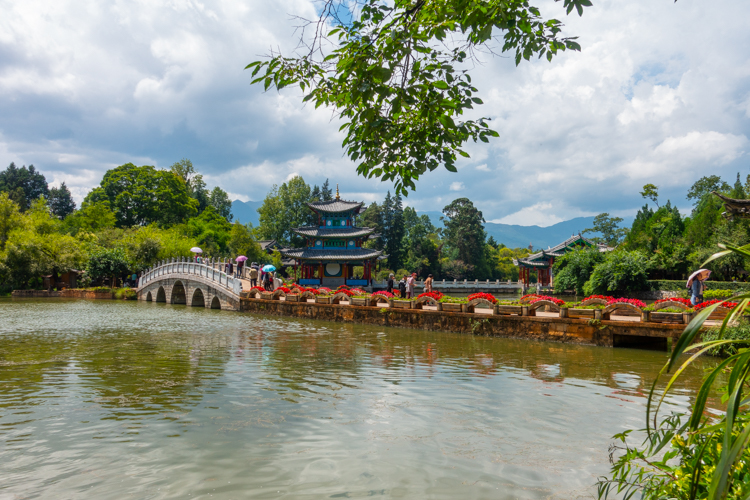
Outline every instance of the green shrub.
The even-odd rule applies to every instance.
[[[124,287],[116,290],[115,293],[115,298],[123,300],[137,300],[137,294],[135,290],[131,288]]]
[[[649,260],[643,253],[636,251],[615,251],[607,254],[603,262],[596,265],[590,279],[584,286],[584,294],[588,296],[597,294],[608,295],[623,295],[630,292],[647,290],[649,286],[647,278],[647,274],[649,267]]]
[[[708,351],[710,355],[725,357],[731,356],[737,353],[738,349],[750,347],[750,322],[745,319],[740,319],[735,326],[727,326],[722,340],[747,340],[747,343],[742,342],[722,345],[714,348]],[[719,340],[720,327],[714,327],[702,333],[702,342]]]
[[[99,292],[111,292],[113,291],[111,288],[102,286],[100,287],[95,287],[90,290],[96,293]]]
[[[605,260],[605,255],[596,248],[574,251],[566,254],[556,259],[554,264],[555,282],[555,286],[556,290],[575,290],[577,295],[583,295],[583,289],[585,284],[590,278],[596,265],[599,264]]]
[[[704,300],[723,299],[728,298],[735,294],[735,292],[731,290],[727,289],[711,289],[704,292]]]

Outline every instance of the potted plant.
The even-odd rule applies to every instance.
[[[522,315],[522,305],[517,302],[499,302],[495,305],[495,309],[494,313],[497,315],[499,314],[506,315]]]

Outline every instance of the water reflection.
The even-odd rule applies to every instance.
[[[665,353],[568,345],[275,318],[149,303],[0,300],[0,458],[1,492],[23,497],[170,498],[174,497],[345,498],[364,496],[443,498],[589,498],[595,477],[607,470],[607,444],[612,433],[642,426],[645,394],[665,360]],[[674,409],[686,407],[690,388],[698,385],[704,368],[716,363],[708,357],[689,370],[670,403]]]

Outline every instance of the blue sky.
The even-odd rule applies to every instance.
[[[0,165],[34,163],[54,185],[65,181],[79,201],[108,168],[127,162],[165,167],[186,156],[207,178],[241,200],[260,200],[272,185],[301,174],[308,183],[338,182],[347,199],[380,200],[391,185],[356,176],[355,165],[343,156],[338,123],[328,110],[303,106],[297,89],[264,93],[261,88],[249,85],[250,75],[243,67],[275,47],[289,53],[295,46],[293,15],[314,18],[316,5],[306,0],[214,1],[0,0]],[[685,192],[699,176],[717,174],[729,180],[750,174],[750,64],[748,60],[750,3],[745,0],[627,0],[596,0],[582,18],[565,16],[560,3],[547,0],[538,3],[546,15],[564,18],[566,34],[577,35],[584,51],[515,66],[511,58],[486,56],[474,70],[473,79],[486,103],[477,112],[490,118],[500,138],[467,148],[473,157],[460,165],[458,175],[443,171],[427,174],[406,202],[420,210],[439,210],[456,197],[469,196],[491,221],[542,225],[601,212],[632,216],[643,203],[638,193],[645,182],[657,184],[664,196],[688,210]]]

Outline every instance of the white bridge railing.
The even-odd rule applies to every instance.
[[[229,290],[239,296],[242,289],[241,280],[227,274],[221,270],[223,263],[210,261],[202,263],[193,262],[183,257],[179,258],[173,258],[159,263],[154,267],[146,270],[138,280],[138,288],[141,288],[151,282],[173,274],[199,276],[213,282],[219,287]]]

